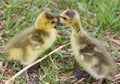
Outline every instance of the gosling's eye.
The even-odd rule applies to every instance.
[[[67,20],[67,18],[65,17],[62,18],[65,20]]]
[[[54,21],[50,22],[53,24],[56,22]]]

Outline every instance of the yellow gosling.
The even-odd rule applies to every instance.
[[[97,79],[100,79],[98,84],[102,84],[103,79],[105,78],[109,80],[112,80],[116,71],[115,64],[112,59],[112,58],[109,53],[99,40],[98,40],[95,38],[89,36],[87,32],[83,29],[80,21],[80,17],[77,11],[75,10],[71,10],[70,9],[63,11],[60,15],[60,20],[63,24],[72,28],[71,43],[72,48],[75,58],[80,65],[84,69],[92,76]]]

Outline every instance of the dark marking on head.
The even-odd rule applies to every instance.
[[[74,17],[75,16],[75,12],[72,10],[70,10],[65,13],[65,14],[70,17]]]
[[[45,12],[45,15],[47,19],[54,19],[55,17],[52,13],[48,12]]]

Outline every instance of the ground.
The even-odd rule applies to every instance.
[[[12,62],[8,64],[8,61],[6,61],[3,54],[2,55],[3,48],[9,40],[15,33],[20,31],[27,27],[34,25],[35,20],[40,13],[45,10],[50,10],[56,14],[59,14],[64,10],[68,8],[75,9],[79,12],[83,28],[91,34],[91,36],[98,38],[108,49],[116,63],[118,72],[117,72],[115,76],[116,78],[116,84],[118,84],[118,83],[120,79],[120,5],[120,1],[118,0],[0,0],[0,84],[3,84],[10,78],[15,74],[22,69],[21,65]],[[49,57],[38,64],[33,68],[32,72],[28,72],[30,73],[30,77],[35,80],[35,84],[39,84],[36,82],[40,82],[42,84],[92,84],[96,84],[97,81],[84,71],[77,63],[74,59],[70,45],[53,54]],[[70,28],[58,27],[58,37],[54,45],[41,56],[40,57],[40,58],[47,54],[58,47],[70,41],[71,30]],[[26,84],[23,77],[23,74],[22,74],[16,78],[15,83],[16,84]],[[106,80],[104,84],[110,84],[110,81]]]

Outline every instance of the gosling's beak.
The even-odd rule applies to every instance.
[[[56,26],[63,26],[63,25],[60,21],[60,15],[58,14],[53,15],[59,20],[57,21]]]

